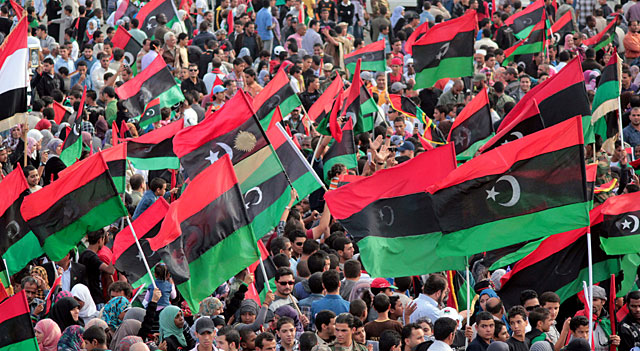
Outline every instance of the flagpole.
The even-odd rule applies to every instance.
[[[126,220],[134,238],[135,242],[141,257],[147,271],[151,279],[151,281],[154,287],[154,289],[157,289],[157,286],[155,282],[154,275],[152,274],[146,258],[144,253],[142,249],[136,234],[131,222],[128,216],[125,216]]]
[[[592,346],[593,330],[593,312],[591,306],[593,306],[593,269],[592,255],[591,232],[590,225],[587,229],[587,244],[588,262],[589,284],[589,298],[588,296],[589,308],[588,310],[589,314],[589,341],[590,347]]]
[[[310,165],[313,170],[313,166],[316,158],[316,155],[322,142],[324,135],[320,135],[320,139],[318,140],[318,144],[317,144],[315,149],[312,155],[312,160],[310,164]]]
[[[619,94],[617,99],[618,105],[618,123],[619,135],[619,139],[621,142],[621,146],[624,151],[625,148],[624,144],[623,131],[622,120],[622,116],[621,101],[620,96]]]
[[[267,290],[267,291],[271,292],[272,291],[269,285],[269,279],[266,272],[263,261],[261,255],[260,251],[258,249],[259,253],[259,262],[260,260],[259,266],[260,266],[264,281],[264,284]]]
[[[466,301],[467,305],[467,326],[470,326],[470,316],[471,310],[470,312],[471,305],[470,307],[471,302],[470,291],[470,279],[469,264],[468,257],[465,257],[466,261],[466,270],[465,274],[466,274],[467,297]],[[465,350],[468,346],[469,341],[467,337],[465,335]]]
[[[5,270],[7,277],[7,279],[9,287],[11,287],[11,281],[8,268],[6,259],[3,258],[4,266],[5,266]]]
[[[136,293],[132,298],[130,301],[134,301],[142,291],[144,289],[140,288],[139,288]],[[153,294],[154,293],[150,294],[153,295]],[[154,283],[155,285],[155,282]]]

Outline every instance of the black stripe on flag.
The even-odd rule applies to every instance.
[[[474,32],[472,31],[457,33],[451,41],[447,41],[425,45],[413,45],[414,57],[419,56],[423,58],[415,61],[415,69],[417,73],[425,69],[437,67],[442,60],[455,57],[472,57],[474,53],[473,45],[469,46],[468,43],[473,42],[475,37]]]
[[[287,99],[295,94],[291,85],[287,83],[280,88],[275,94],[268,98],[266,102],[259,107],[255,113],[258,119],[262,120],[267,117],[270,113],[274,111],[276,107],[283,103]]]
[[[0,325],[0,349],[4,348],[16,343],[34,338],[34,332],[32,328],[32,324],[31,319],[28,313],[25,313],[3,321]]]
[[[173,150],[173,138],[168,138],[156,144],[150,143],[138,143],[134,141],[129,141],[127,144],[127,157],[132,158],[144,158],[167,157],[177,157]]]

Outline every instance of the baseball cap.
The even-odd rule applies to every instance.
[[[386,279],[382,278],[375,278],[372,282],[370,286],[372,287],[370,288],[386,288],[397,289],[397,287],[390,284]]]
[[[213,93],[215,94],[226,91],[228,89],[226,88],[225,87],[221,85],[218,85],[213,88]]]
[[[325,63],[323,66],[323,70],[326,71],[332,71],[334,67],[332,63]]]
[[[398,65],[402,66],[403,64],[403,63],[402,59],[396,57],[391,60],[391,65]]]
[[[399,146],[403,144],[403,137],[398,135],[392,135],[391,138],[390,143],[391,141],[392,146]]]
[[[439,318],[445,317],[450,318],[456,321],[460,321],[461,319],[460,315],[457,312],[453,307],[447,307],[443,309],[442,309],[439,314]]]
[[[597,298],[607,300],[607,297],[605,289],[599,286],[593,286],[593,298]]]
[[[391,91],[395,93],[399,92],[403,89],[406,89],[407,87],[406,85],[400,82],[396,82],[391,85]]]
[[[472,81],[475,82],[481,82],[486,80],[486,76],[485,75],[480,73],[477,73],[473,75]]]
[[[398,147],[397,151],[401,151],[400,152],[409,150],[414,151],[415,149],[415,148],[414,144],[410,141],[406,141],[399,147]]]
[[[364,81],[369,81],[373,79],[372,73],[368,71],[365,71],[361,72],[361,79]]]
[[[213,333],[215,326],[213,321],[210,317],[206,316],[205,317],[199,318],[196,322],[195,328],[197,333],[201,334],[205,332],[209,332]]]
[[[276,46],[274,49],[274,54],[276,55],[280,55],[281,52],[285,51],[285,50],[283,46]]]

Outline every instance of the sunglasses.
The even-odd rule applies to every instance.
[[[303,246],[304,242],[296,242],[295,245],[298,246]]]
[[[199,70],[195,69],[189,69],[190,72],[196,72]]]
[[[278,282],[278,284],[283,285],[288,285],[292,286],[296,284],[295,283],[294,281],[287,281],[285,282]]]
[[[539,305],[535,305],[533,306],[529,306],[525,308],[527,312],[528,310],[529,312],[534,310],[539,307],[542,307]]]

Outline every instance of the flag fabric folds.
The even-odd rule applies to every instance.
[[[616,13],[613,18],[604,29],[594,36],[583,41],[583,44],[597,51],[603,48],[612,42],[615,36],[615,29],[619,14]]]
[[[133,287],[137,287],[156,278],[154,277],[145,277],[147,272],[132,234],[130,227],[127,226],[115,236],[112,250],[114,267],[120,272],[125,275]],[[148,263],[150,268],[152,268],[161,261],[160,254],[152,250],[149,246],[148,239],[154,238],[159,232],[161,227],[162,222],[168,210],[169,204],[160,196],[151,206],[132,222],[133,227],[145,257]]]
[[[254,99],[253,102],[255,113],[263,129],[268,129],[274,112],[276,107],[279,106],[283,116],[289,115],[294,109],[302,104],[297,95],[294,91],[286,74],[283,69],[279,69],[274,77]]]
[[[5,351],[39,351],[39,347],[31,319],[30,314],[31,311],[27,301],[26,292],[23,290],[6,299],[0,303],[0,335],[3,335],[0,339],[0,350]]]
[[[556,38],[556,42],[560,42],[560,38],[564,38],[568,34],[577,31],[577,28],[574,27],[574,22],[571,11],[569,11],[566,13],[552,25],[551,30],[554,34],[558,33],[560,35]]]
[[[89,158],[87,162],[76,170],[62,177],[38,191],[25,197],[21,207],[22,215],[38,238],[45,252],[51,260],[57,261],[66,256],[70,249],[74,247],[87,232],[98,230],[122,217],[128,214],[115,187],[102,155],[98,153],[96,157]]]
[[[365,46],[344,56],[344,63],[348,71],[353,74],[355,72],[357,61],[361,58],[361,69],[370,71],[385,72],[386,68],[385,51],[385,38]]]
[[[139,70],[137,66],[137,54],[142,48],[142,44],[140,43],[134,38],[131,35],[123,26],[117,27],[116,32],[111,40],[114,47],[120,48],[124,50],[124,63],[128,65],[132,69],[133,75],[137,74]]]
[[[638,216],[640,215],[640,208],[638,200],[640,197],[640,193],[635,192],[608,198],[601,206],[603,218],[603,230],[600,236],[601,243],[604,250],[611,255],[634,253],[640,252],[640,220]]]
[[[180,165],[179,160],[173,150],[174,138],[183,128],[184,124],[184,119],[180,119],[165,126],[152,131],[137,138],[127,139],[127,158],[135,168],[145,170],[178,169]]]
[[[337,96],[339,92],[343,90],[344,85],[341,77],[336,77],[334,80],[313,105],[309,108],[308,113],[309,118],[314,122],[318,122],[323,120],[327,116],[330,114],[333,103]]]
[[[126,143],[121,143],[99,152],[106,162],[110,175],[119,194],[123,194],[125,192],[126,180],[126,171],[127,167],[126,162]],[[59,173],[59,177],[62,177],[81,167],[86,163],[91,163],[87,160],[97,157],[97,153],[87,158],[79,161],[64,169]]]
[[[7,36],[0,47],[0,107],[0,130],[8,130],[16,124],[22,122],[16,114],[27,112],[27,86],[29,83],[28,69],[29,55],[29,50],[27,46],[27,35],[28,27],[27,16],[23,16]]]
[[[606,122],[603,118],[607,113],[618,109],[618,101],[621,91],[621,72],[622,68],[621,63],[621,58],[615,53],[604,68],[600,77],[592,105],[592,114],[591,121],[595,127],[595,133],[601,135],[606,141]]]
[[[83,142],[81,135],[81,128],[83,117],[84,107],[86,95],[86,87],[85,85],[83,94],[80,103],[78,111],[76,111],[75,116],[71,122],[71,130],[67,135],[62,145],[59,157],[66,166],[70,166],[79,159],[81,158]]]
[[[538,53],[544,51],[546,47],[547,34],[546,19],[544,15],[543,15],[542,19],[534,26],[528,36],[520,40],[516,44],[504,51],[505,58],[501,65],[506,66],[511,62],[517,59],[518,55],[522,55]]]
[[[588,210],[591,204],[587,201],[581,116],[578,116],[475,157],[452,172],[443,180],[429,189],[433,196],[434,209],[444,235],[438,244],[438,254],[445,256],[469,255],[587,226],[589,221]]]
[[[535,24],[539,23],[544,16],[545,12],[545,0],[538,0],[529,5],[521,11],[514,14],[505,20],[504,25],[511,27],[516,38],[523,39],[529,36]]]
[[[139,28],[146,33],[149,38],[154,39],[155,30],[158,25],[156,18],[159,14],[164,14],[167,19],[166,27],[171,28],[175,22],[179,21],[177,10],[173,1],[169,0],[153,0],[146,3],[137,13],[136,17],[139,21]],[[165,38],[155,38],[162,41]]]
[[[541,117],[535,97],[524,102],[523,108],[519,110],[519,114],[514,116],[510,124],[505,127],[482,146],[479,150],[481,153],[505,144],[511,141],[516,140],[528,135],[544,129],[544,123]]]
[[[448,269],[464,269],[465,262],[464,257],[448,257],[444,259],[437,256],[436,245],[441,236],[440,228],[433,209],[430,194],[423,191],[429,186],[442,179],[456,167],[454,147],[450,144],[421,154],[410,160],[392,168],[379,171],[369,177],[345,185],[325,193],[325,198],[331,212],[358,242],[364,267],[373,276],[407,276],[431,273]]]
[[[416,28],[413,32],[407,39],[404,45],[405,52],[406,52],[411,55],[413,50],[412,47],[415,43],[417,41],[426,33],[429,28],[429,24],[427,20],[425,22]]]
[[[490,109],[488,95],[485,88],[476,95],[465,107],[460,113],[451,127],[447,142],[454,142],[455,152],[459,160],[467,160],[473,157],[480,146],[489,138],[493,135],[493,126]]]
[[[352,120],[348,120],[342,127],[343,137],[341,142],[334,142],[327,151],[323,157],[324,163],[323,171],[325,183],[329,184],[330,180],[328,177],[328,173],[335,164],[343,164],[348,169],[357,169],[357,160],[358,162],[357,153],[358,151],[355,144],[355,137],[354,137]]]
[[[115,89],[120,100],[122,100],[124,105],[134,118],[138,118],[144,111],[146,105],[151,101],[157,98],[160,98],[160,107],[170,107],[184,100],[184,97],[179,86],[174,79],[166,64],[159,54],[146,68],[132,79]],[[147,3],[146,7],[157,1],[157,0]]]
[[[413,46],[414,58],[414,63],[416,74],[414,89],[429,88],[433,86],[438,79],[445,78],[453,78],[469,76],[474,74],[473,63],[473,46],[475,34],[477,27],[476,14],[473,10],[467,14],[437,25],[428,30]]]
[[[178,289],[193,311],[197,310],[200,301],[213,293],[219,285],[259,259],[259,254],[246,210],[242,194],[229,157],[225,156],[194,177],[179,199],[170,205],[168,212],[156,237],[149,240],[151,250],[160,251],[162,260],[167,266]]]

